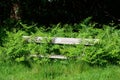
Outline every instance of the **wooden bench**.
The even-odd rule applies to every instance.
[[[49,42],[47,43],[56,44],[61,44],[74,45],[81,44],[86,45],[90,45],[90,46],[95,44],[95,43],[99,42],[99,39],[91,39],[77,38],[70,38],[56,37],[49,37],[51,38],[45,37],[35,37],[27,36],[23,36],[23,39],[28,42],[42,43]],[[31,55],[31,57],[44,57],[56,59],[67,59],[67,57],[62,55],[51,55],[47,56],[39,55]]]

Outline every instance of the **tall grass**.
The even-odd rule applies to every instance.
[[[63,62],[59,62],[55,61],[57,62],[48,63],[39,65],[37,64],[32,64],[32,66],[30,67],[20,64],[18,64],[14,63],[16,64],[11,63],[13,64],[7,63],[6,65],[6,63],[1,65],[0,68],[0,80],[69,80],[67,79],[72,80],[97,80],[95,79],[100,80],[119,80],[120,78],[119,73],[120,75],[120,67],[118,66],[110,65],[106,67],[92,66],[90,66],[84,63],[77,63],[69,62],[69,64],[61,63]]]

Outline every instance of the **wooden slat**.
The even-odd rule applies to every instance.
[[[62,55],[51,55],[47,56],[39,55],[30,55],[30,57],[39,57],[43,58],[47,57],[45,58],[57,59],[67,59],[67,57]]]
[[[88,45],[92,45],[98,42],[100,40],[98,39],[89,39],[75,38],[69,38],[55,37],[51,37],[50,40],[51,38],[50,42],[56,44],[81,44]],[[42,42],[47,41],[50,39],[46,37],[36,37],[32,38],[31,36],[23,36],[24,39],[29,42],[33,42],[31,41],[38,43],[44,43]]]

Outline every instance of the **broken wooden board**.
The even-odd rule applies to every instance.
[[[46,37],[35,37],[27,36],[23,36],[23,40],[24,39],[29,42],[43,43],[45,43],[45,41],[50,43],[57,44],[80,44],[89,45],[93,45],[98,42],[99,42],[99,39],[89,39],[75,38],[69,38],[55,37],[48,38]]]

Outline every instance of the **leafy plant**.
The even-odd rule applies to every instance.
[[[58,54],[67,56],[78,61],[84,61],[90,64],[104,65],[109,64],[120,64],[120,30],[118,29],[116,29],[107,25],[105,25],[104,24],[103,29],[100,29],[93,27],[97,24],[93,23],[89,23],[86,19],[86,21],[79,24],[73,25],[78,27],[77,30],[78,31],[73,31],[77,28],[67,24],[66,25],[56,24],[58,25],[53,25],[52,28],[48,28],[48,29],[41,27],[43,28],[38,28],[34,26],[34,25],[28,28],[27,29],[27,25],[23,24],[24,23],[20,24],[24,27],[21,30],[7,31],[6,32],[7,37],[3,40],[5,40],[5,42],[3,45],[3,47],[1,47],[0,54],[7,56],[7,58],[6,59],[15,61],[20,62],[28,60],[32,60],[38,63],[46,62],[50,60],[46,57],[41,59],[40,57],[31,58],[30,55],[44,55],[46,56]],[[91,46],[86,46],[82,44],[84,43],[77,45],[71,45],[53,44],[51,43],[51,39],[54,37],[66,37],[79,38],[83,39],[88,38],[93,39],[98,38],[99,40],[99,42]],[[47,36],[48,40],[44,39],[41,41],[44,43],[35,43],[35,39],[33,39],[39,36],[46,38]],[[28,42],[23,39],[22,36],[25,35],[30,35],[31,37],[32,42]],[[34,31],[33,29],[34,27]],[[84,42],[83,40],[82,42]],[[89,21],[89,18],[88,19]]]

